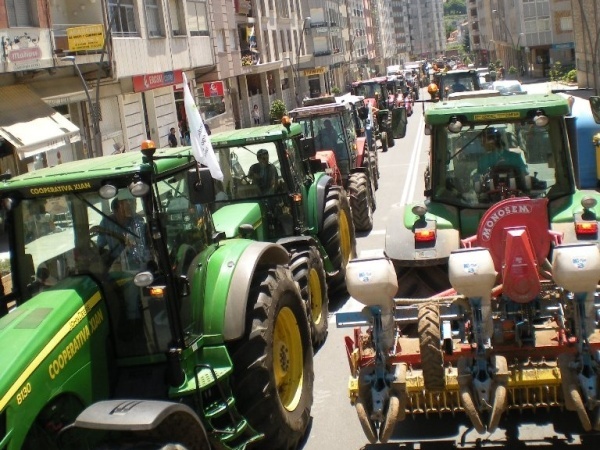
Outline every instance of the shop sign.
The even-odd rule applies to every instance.
[[[68,47],[69,51],[94,50],[101,50],[104,45],[104,29],[102,24],[94,24],[85,26],[67,28],[66,30],[68,43]]]
[[[304,76],[320,75],[325,73],[328,70],[324,67],[316,67],[318,68],[308,69],[304,70],[303,72]]]
[[[158,88],[183,83],[182,70],[175,70],[177,71],[172,71],[136,76],[133,77],[133,84],[134,92],[141,92]]]
[[[565,43],[555,44],[551,45],[551,48],[555,50],[560,50],[573,49],[574,47],[574,43],[572,42],[569,42]]]
[[[0,30],[0,39],[2,42],[3,50],[0,54],[0,63],[7,63],[5,70],[10,71],[27,70],[36,69],[53,66],[52,51],[49,38],[49,31],[32,28],[17,28],[13,29],[6,29]]]
[[[212,82],[207,82],[202,84],[204,97],[211,97],[224,96],[224,87],[222,81],[216,81]]]

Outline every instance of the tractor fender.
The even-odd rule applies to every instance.
[[[365,152],[367,151],[368,147],[366,144],[366,137],[358,137],[355,142],[356,142],[356,161],[354,165],[357,166],[364,166],[365,164]]]
[[[278,265],[285,265],[289,263],[289,252],[281,245],[264,242],[252,242],[247,247],[236,262],[230,277],[229,287],[226,298],[223,327],[223,336],[225,341],[232,340],[242,337],[245,330],[246,308],[246,303],[248,298],[251,281],[256,268],[259,264]]]
[[[316,235],[322,228],[324,218],[323,215],[325,208],[325,204],[328,190],[332,188],[336,189],[340,189],[339,187],[334,185],[331,177],[322,173],[309,188],[308,197],[308,203],[309,207],[308,216],[308,222],[310,227],[313,228],[312,233]]]
[[[69,429],[88,430],[129,431],[147,431],[154,430],[159,427],[164,430],[168,430],[168,439],[188,445],[195,443],[203,443],[208,446],[209,441],[205,428],[194,411],[188,406],[184,404],[166,401],[144,400],[122,400],[114,400],[100,401],[91,405],[81,412]]]

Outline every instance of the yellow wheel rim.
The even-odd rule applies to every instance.
[[[323,319],[322,315],[323,297],[321,282],[319,274],[315,268],[311,268],[309,274],[308,280],[309,284],[311,308],[311,312],[312,322],[315,324],[320,324]]]
[[[340,212],[339,224],[340,242],[340,247],[342,255],[342,266],[345,267],[349,261],[351,256],[352,250],[352,246],[350,230],[349,220],[345,210],[342,209]]]
[[[303,376],[303,345],[296,318],[291,309],[286,306],[280,310],[275,322],[273,345],[273,366],[276,384],[280,399],[283,405],[287,410],[292,411],[297,407],[302,394]]]

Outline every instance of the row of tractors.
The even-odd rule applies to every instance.
[[[354,328],[354,333],[345,340],[350,370],[349,395],[367,439],[372,443],[389,441],[397,423],[410,416],[465,413],[476,433],[493,433],[510,411],[562,409],[575,412],[584,432],[600,431],[600,343],[598,287],[600,277],[599,192],[579,187],[575,164],[592,144],[575,140],[577,118],[570,109],[573,102],[557,94],[504,96],[495,93],[469,92],[453,99],[434,98],[424,111],[425,134],[430,136],[429,164],[425,172],[425,200],[391,209],[383,257],[351,259],[347,268],[347,289],[364,307],[363,311],[337,313],[337,326]],[[591,98],[593,112],[600,112],[600,98]]]
[[[210,139],[219,171],[198,166],[192,148],[158,149],[148,140],[139,151],[58,165],[17,176],[4,175],[0,191],[0,228],[11,257],[12,291],[3,300],[12,307],[0,320],[0,411],[3,423],[0,447],[8,449],[109,448],[165,448],[166,444],[188,449],[295,449],[309,426],[313,399],[313,352],[327,337],[329,296],[347,294],[346,267],[356,255],[355,231],[371,230],[379,175],[377,141],[403,137],[406,132],[406,108],[378,103],[376,111],[364,97],[350,96],[319,98],[294,110],[278,124],[211,134]],[[332,123],[336,138],[324,147],[318,142],[326,120]],[[53,227],[32,227],[40,213],[54,221]]]

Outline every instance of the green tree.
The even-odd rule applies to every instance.
[[[272,123],[279,123],[282,117],[287,114],[287,109],[285,103],[281,100],[277,99],[271,104],[270,111],[270,118]]]
[[[449,0],[444,3],[444,15],[463,15],[467,13],[466,0]]]

